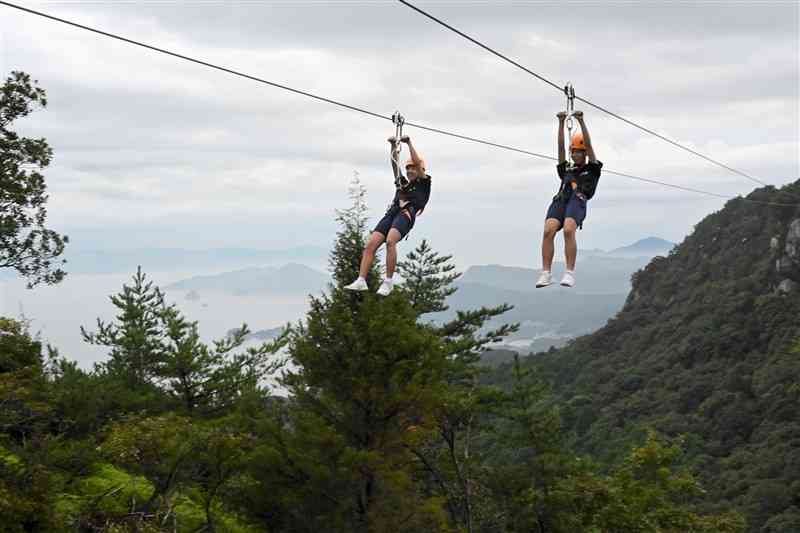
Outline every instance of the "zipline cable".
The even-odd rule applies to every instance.
[[[393,117],[311,93],[222,66],[174,52],[152,45],[118,35],[18,5],[5,1],[0,1],[0,4],[55,21],[147,49],[237,76],[337,106],[391,122]],[[472,137],[411,122],[407,122],[404,124],[420,129],[460,139],[521,153],[540,158],[553,159],[552,157],[530,151]]]
[[[117,40],[230,74],[291,92],[300,95],[383,120],[392,121],[392,117],[305,91],[297,89],[229,68],[174,52],[138,41],[21,6],[6,1],[0,0],[0,4],[35,15]],[[785,207],[799,207],[795,204],[788,204],[758,201],[738,196],[725,195],[709,191],[682,186],[661,181],[610,170],[604,170],[608,173],[631,179],[663,186],[685,191],[729,200],[736,199],[758,204]],[[557,158],[523,149],[486,140],[406,121],[405,125],[435,133],[539,158],[557,161]]]
[[[635,122],[579,96],[575,96],[576,99],[596,109],[643,131],[694,155],[763,186],[769,186],[769,184],[746,173],[720,162]],[[507,62],[513,65],[563,93],[564,87],[537,73],[514,60],[429,13],[405,0],[396,0],[402,4],[480,47]]]
[[[324,102],[386,120],[391,120],[391,117],[383,115],[320,96],[238,71],[177,53],[115,34],[107,32],[28,8],[4,1],[0,1],[0,4],[65,24],[144,48],[204,66],[268,85]]]

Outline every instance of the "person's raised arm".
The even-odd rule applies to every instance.
[[[393,174],[396,178],[399,174],[399,170],[398,163],[399,162],[395,161],[394,155],[395,147],[396,149],[397,139],[393,136],[387,139],[387,140],[390,145],[390,158]]]
[[[596,163],[597,161],[595,153],[592,144],[590,135],[587,127],[584,120],[583,111],[575,111],[574,115],[579,124],[580,124],[583,135],[586,152],[589,163]]]
[[[564,127],[566,116],[566,112],[560,112],[556,115],[559,121],[558,136],[558,160],[560,164],[566,162],[566,156],[564,136]]]
[[[418,154],[409,136],[403,136],[400,141],[407,144],[409,148],[410,156],[413,163],[416,168],[418,177],[423,178],[427,175],[421,158]]]

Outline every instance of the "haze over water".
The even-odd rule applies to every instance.
[[[96,319],[113,320],[117,310],[111,303],[109,296],[120,292],[123,284],[130,284],[135,268],[131,272],[99,275],[71,274],[59,285],[37,287],[33,290],[26,290],[24,280],[0,280],[0,316],[17,317],[23,315],[31,321],[32,332],[40,332],[42,341],[58,348],[62,355],[78,361],[83,368],[90,368],[93,363],[104,359],[107,352],[106,348],[92,346],[83,341],[80,331],[81,324],[90,330],[96,329]],[[201,335],[205,341],[220,338],[228,331],[246,322],[252,331],[276,327],[301,318],[306,308],[307,298],[291,295],[233,295],[215,292],[201,292],[199,300],[190,301],[185,298],[187,291],[164,290],[168,303],[175,303],[188,318],[198,322]],[[156,285],[163,287],[176,281],[201,274],[213,274],[219,271],[194,272],[145,272]]]

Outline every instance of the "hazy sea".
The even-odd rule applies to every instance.
[[[108,349],[89,345],[83,341],[80,331],[81,324],[90,330],[95,330],[97,317],[107,321],[115,319],[116,310],[108,297],[121,291],[122,285],[131,283],[131,273],[92,275],[71,274],[61,283],[55,286],[39,286],[32,290],[26,289],[23,280],[0,280],[0,316],[16,318],[24,317],[30,321],[32,332],[40,336],[42,341],[57,347],[62,355],[79,362],[82,367],[90,368],[94,362],[104,359]],[[264,294],[234,295],[219,292],[199,292],[199,299],[186,300],[187,291],[165,290],[167,302],[176,304],[186,317],[198,322],[201,335],[207,341],[224,336],[226,332],[246,322],[252,331],[277,327],[302,318],[307,308],[307,297]],[[148,278],[161,287],[177,281],[199,275],[214,274],[224,270],[182,272],[178,271],[148,273]]]

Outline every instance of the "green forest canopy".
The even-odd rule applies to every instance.
[[[616,462],[598,462],[572,449],[570,410],[556,402],[539,376],[517,360],[504,386],[490,385],[478,363],[483,349],[517,329],[514,324],[485,332],[484,323],[508,310],[507,306],[461,311],[443,325],[426,321],[425,314],[444,310],[458,275],[451,261],[424,242],[399,266],[406,284],[386,299],[343,291],[342,284],[354,278],[366,234],[362,188],[355,187],[352,206],[338,213],[340,228],[330,259],[334,282],[326,293],[311,298],[309,314],[277,340],[245,350],[246,326],[211,345],[201,342],[196,325],[171,305],[140,270],[112,301],[118,318],[83,331],[87,342],[108,347],[108,357],[88,372],[39,343],[19,320],[0,321],[0,521],[10,531],[30,531],[433,532],[566,532],[653,531],[744,532],[745,518],[729,508],[704,509],[705,493],[683,459],[687,442],[650,432],[615,449]],[[263,380],[281,369],[287,397],[273,396]],[[374,269],[368,282],[375,285],[380,273]]]

